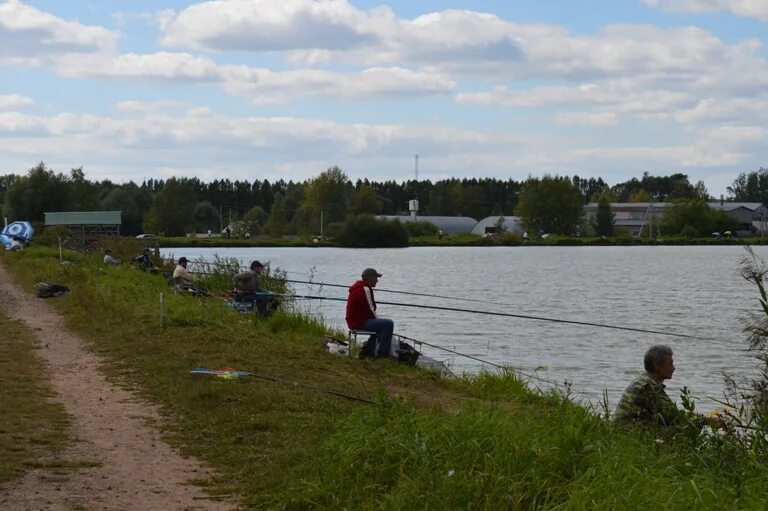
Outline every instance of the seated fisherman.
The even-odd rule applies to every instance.
[[[143,269],[150,269],[154,266],[151,260],[150,255],[150,248],[145,248],[141,253],[132,259],[131,263],[137,265]]]
[[[264,266],[260,261],[256,260],[250,264],[250,271],[236,274],[234,278],[235,290],[235,300],[241,302],[253,302],[260,316],[265,316],[267,312],[268,293],[260,287],[261,276]]]
[[[685,412],[681,411],[666,393],[663,381],[671,378],[675,370],[672,350],[668,346],[654,345],[645,353],[644,360],[645,372],[640,375],[627,387],[622,396],[615,412],[614,419],[618,424],[626,425],[636,423],[649,424],[661,426],[670,426],[683,424],[686,417]],[[698,418],[701,425],[708,424],[713,426],[722,425],[723,421],[719,416],[707,417],[700,415]]]
[[[382,275],[372,268],[367,268],[362,272],[361,280],[356,281],[349,289],[346,308],[346,320],[348,327],[352,330],[365,330],[377,333],[370,338],[360,356],[387,357],[397,357],[397,347],[393,346],[392,339],[394,324],[392,320],[378,317],[376,311],[376,303],[374,298],[373,289]],[[374,352],[376,341],[378,339],[378,350]]]
[[[188,261],[186,257],[179,258],[177,266],[174,270],[172,278],[175,284],[182,290],[195,294],[203,294],[204,290],[194,285],[192,274],[187,269]]]
[[[120,260],[116,258],[112,255],[112,253],[111,249],[107,248],[106,250],[105,248],[105,253],[103,261],[106,266],[117,266],[120,264]]]

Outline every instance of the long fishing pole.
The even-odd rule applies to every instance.
[[[717,339],[706,337],[662,331],[596,323],[572,320],[568,320],[538,316],[467,309],[451,307],[426,305],[404,303],[400,302],[389,302],[377,301],[376,304],[415,308],[478,314],[540,321],[583,326],[588,326],[618,330],[661,335],[675,337],[704,340],[709,340],[716,341]],[[307,295],[281,295],[288,297],[292,296],[309,299],[336,301],[347,301],[343,298],[329,297]]]
[[[376,288],[376,292],[380,292],[416,296],[437,298],[473,302],[504,306],[514,306],[514,304],[504,303],[479,299],[463,298],[452,296],[433,294],[413,292],[380,288]],[[310,284],[325,287],[334,287],[348,289],[348,285],[335,284],[319,282],[292,280],[286,279],[284,282],[300,284]]]

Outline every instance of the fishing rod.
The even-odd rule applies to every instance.
[[[502,369],[504,371],[509,371],[525,377],[535,379],[558,387],[562,386],[558,383],[547,379],[534,374],[527,373],[523,371],[489,361],[464,353],[448,348],[412,338],[399,334],[394,334],[398,337],[412,342],[417,343],[464,357],[478,361],[482,363]]]
[[[377,288],[376,291],[379,292],[416,296],[437,298],[473,302],[504,306],[515,306],[514,304],[483,300],[478,299],[464,298],[453,296],[423,293]],[[335,284],[319,282],[292,280],[285,279],[285,282],[299,284],[310,284],[325,287],[334,287],[348,289],[348,285]]]
[[[389,302],[377,301],[378,304],[404,307],[457,312],[479,314],[503,317],[507,317],[565,324],[570,324],[582,326],[588,326],[618,330],[661,335],[683,338],[717,341],[713,338],[678,333],[605,324],[572,320],[568,320],[538,316],[468,309],[440,306],[413,304],[398,302]],[[329,297],[307,295],[284,295],[288,297],[294,296],[309,299],[336,301],[347,301],[343,298]]]
[[[381,292],[397,294],[455,300],[504,306],[515,306],[515,304],[505,303],[478,299],[466,298],[460,298],[455,296],[451,296],[435,294],[423,293],[377,288],[377,291]],[[306,284],[315,285],[323,287],[334,287],[348,289],[348,285],[335,284],[329,283],[308,281],[289,279],[285,279],[285,282],[296,284]],[[210,266],[219,264],[214,262],[198,261],[192,260],[191,264],[206,265]],[[283,270],[289,274],[294,274],[307,275],[306,273],[289,271]],[[192,273],[198,273],[204,275],[216,274],[197,271]],[[238,265],[238,269],[250,269],[245,265]]]

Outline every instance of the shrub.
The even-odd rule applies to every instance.
[[[699,237],[699,233],[696,228],[689,224],[686,224],[680,232],[681,236],[688,239]]]
[[[414,222],[407,222],[403,224],[404,227],[409,237],[433,236],[438,234],[438,227],[430,222],[422,221],[418,221]]]
[[[404,247],[408,245],[408,236],[404,227],[398,220],[393,221],[379,220],[370,215],[360,215],[346,219],[337,239],[340,245],[345,247],[364,248]]]

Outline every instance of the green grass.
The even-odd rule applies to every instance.
[[[183,451],[208,461],[221,473],[210,492],[236,494],[247,507],[281,509],[764,509],[768,498],[766,462],[725,437],[668,436],[658,439],[651,432],[621,430],[558,393],[536,394],[511,375],[486,375],[444,382],[431,373],[385,361],[358,361],[324,353],[320,342],[326,328],[308,318],[279,314],[265,321],[223,308],[220,302],[173,295],[162,277],[126,268],[100,268],[96,257],[68,255],[69,264],[58,264],[50,249],[35,248],[0,258],[27,287],[40,280],[54,280],[72,287],[72,293],[53,302],[67,314],[70,326],[91,341],[93,349],[107,357],[110,377],[135,387],[163,407],[165,437]],[[188,370],[197,367],[246,369],[279,381],[258,378],[242,381],[190,377]],[[361,404],[306,387],[338,391],[376,401],[375,405]],[[159,294],[165,294],[165,324],[160,329]]]
[[[19,474],[26,467],[58,465],[50,459],[67,441],[66,431],[68,424],[68,418],[62,405],[50,401],[54,394],[49,381],[50,375],[45,364],[37,353],[34,333],[24,325],[0,314],[0,484]]]

